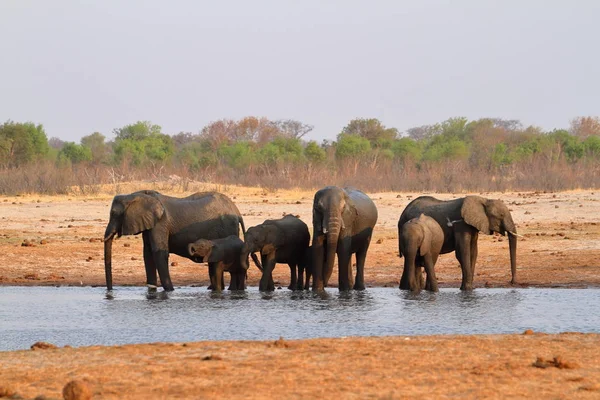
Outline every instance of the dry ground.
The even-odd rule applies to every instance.
[[[211,342],[72,348],[37,351],[0,352],[0,398],[4,387],[31,399],[38,395],[60,399],[62,386],[71,379],[83,379],[97,399],[202,398],[316,398],[404,398],[420,396],[427,398],[600,398],[600,335],[593,334],[454,336],[319,339],[284,342]],[[112,195],[53,197],[29,196],[0,198],[0,285],[104,285],[102,238]],[[500,198],[509,205],[520,234],[518,253],[518,273],[521,286],[598,287],[600,280],[600,193],[589,191],[553,193],[484,193],[485,197]],[[379,210],[379,220],[367,260],[365,275],[367,286],[398,286],[402,262],[397,256],[396,222],[404,206],[418,194],[400,193],[372,193]],[[312,191],[279,191],[270,193],[260,189],[229,187],[217,187],[236,201],[248,227],[286,213],[298,214],[306,223],[311,221]],[[506,286],[510,279],[508,245],[506,238],[481,235],[475,287]],[[138,236],[116,240],[113,252],[113,277],[116,285],[143,285],[145,280],[141,240]],[[175,285],[208,285],[207,267],[172,255],[171,277]],[[458,287],[462,276],[452,253],[441,257],[435,268],[441,287]],[[550,360],[558,355],[564,362],[545,368],[532,367],[538,356]],[[277,266],[274,278],[286,287],[290,276],[286,266]],[[260,276],[254,267],[249,274],[250,285],[256,285]],[[460,195],[437,195],[445,200]],[[127,187],[121,191],[129,192],[140,187]],[[21,246],[26,239],[34,246]]]
[[[600,392],[600,334],[562,334],[554,335],[534,334],[527,335],[445,336],[317,339],[296,341],[167,343],[105,347],[64,348],[51,350],[0,352],[0,384],[30,399],[42,394],[50,398],[60,398],[62,387],[72,379],[84,380],[96,399],[202,399],[233,398],[256,399],[290,398],[381,399],[420,398],[500,399],[599,399]],[[541,369],[533,366],[539,356],[544,359]],[[549,363],[555,356],[561,359],[558,364]]]

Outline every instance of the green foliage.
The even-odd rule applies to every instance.
[[[338,140],[336,146],[335,156],[339,159],[356,158],[367,155],[371,149],[371,144],[367,139],[360,136],[348,134],[342,134],[338,136]]]
[[[316,164],[325,162],[327,157],[326,151],[321,147],[314,141],[309,141],[304,150],[304,155],[308,161]]]
[[[115,130],[116,137],[114,147],[115,158],[119,162],[128,161],[136,165],[142,165],[151,162],[163,162],[171,158],[174,152],[174,146],[173,141],[170,136],[161,133],[160,126],[151,124],[150,122],[144,121]]]
[[[398,135],[398,131],[394,128],[386,128],[378,119],[372,118],[368,119],[362,118],[358,118],[351,121],[343,128],[341,133],[337,136],[338,142],[342,136],[349,135],[355,135],[368,140],[373,148],[377,148],[381,147],[386,148],[391,147],[391,143]]]
[[[419,161],[421,159],[423,150],[421,145],[417,141],[407,137],[408,138],[402,138],[394,141],[391,147],[391,151],[395,157],[402,161],[409,160]]]
[[[68,162],[74,164],[86,161],[92,161],[92,153],[91,149],[85,146],[76,144],[73,142],[67,142],[59,152],[57,156],[59,163]]]
[[[81,144],[87,148],[91,151],[92,158],[91,160],[95,163],[101,163],[106,162],[108,157],[109,149],[105,141],[105,136],[98,132],[91,133],[93,134],[85,136],[81,139]]]
[[[36,125],[32,123],[16,123],[8,121],[0,126],[0,164],[10,167],[17,167],[25,164],[29,162],[43,159],[48,153],[50,148],[46,134],[42,125]]]
[[[584,149],[586,154],[590,157],[595,158],[600,158],[600,137],[598,136],[588,136],[583,142]]]
[[[512,163],[513,159],[512,155],[510,154],[508,146],[504,143],[498,143],[495,147],[492,153],[491,157],[492,165],[497,166],[508,165]]]
[[[243,141],[245,142],[237,142],[230,145],[229,144],[221,145],[217,151],[218,156],[229,166],[235,169],[241,169],[246,168],[252,164],[255,160],[255,154],[253,151],[251,142]]]
[[[141,140],[145,139],[149,137],[160,135],[162,129],[159,125],[155,125],[148,121],[139,121],[134,124],[127,125],[121,128],[114,129],[113,132],[117,141],[120,140],[130,139],[133,140]]]
[[[454,137],[448,139],[442,135],[440,135],[433,138],[431,142],[425,148],[422,158],[425,161],[432,161],[434,162],[444,160],[466,160],[469,156],[469,146],[466,142]]]

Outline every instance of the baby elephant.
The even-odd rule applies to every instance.
[[[306,283],[304,283],[303,273],[305,269],[309,267],[310,256],[309,251],[310,234],[307,225],[297,217],[292,215],[287,215],[280,219],[274,220],[265,220],[262,224],[249,228],[245,235],[245,244],[241,256],[241,263],[247,270],[248,266],[248,255],[257,252],[261,252],[263,271],[258,290],[265,291],[274,290],[272,272],[276,263],[285,263],[289,265],[291,278],[288,288],[292,290],[308,289],[308,284],[311,272],[307,271]],[[298,276],[296,270],[298,266]]]
[[[246,274],[248,261],[242,265],[241,258],[241,254],[244,243],[238,236],[232,235],[225,238],[211,240],[201,239],[188,245],[188,251],[192,259],[200,256],[204,262],[208,262],[209,266],[209,273],[211,284],[209,288],[216,291],[222,291],[224,286],[223,272],[228,271],[231,275],[229,290],[244,290],[246,287]]]
[[[442,229],[438,223],[432,218],[422,213],[418,218],[413,218],[403,225],[399,234],[399,248],[400,256],[404,256],[404,268],[406,273],[402,275],[408,276],[408,282],[400,282],[400,289],[409,289],[412,291],[420,291],[422,284],[422,279],[421,266],[424,266],[427,274],[426,289],[436,292],[438,288],[434,267],[443,245],[444,241],[444,234]]]

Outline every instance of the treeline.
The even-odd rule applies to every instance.
[[[268,188],[291,187],[313,188],[328,184],[350,184],[369,190],[461,191],[552,190],[597,187],[600,183],[600,117],[579,117],[572,120],[568,129],[557,129],[547,132],[533,126],[524,127],[519,121],[487,118],[471,121],[465,118],[452,118],[436,124],[412,128],[404,132],[384,126],[378,119],[354,119],[341,129],[335,141],[305,141],[305,137],[314,127],[295,120],[270,120],[266,118],[248,117],[239,120],[224,119],[212,122],[198,133],[182,132],[172,135],[165,134],[160,126],[145,120],[113,130],[114,139],[109,141],[99,131],[83,137],[79,143],[65,142],[57,138],[48,139],[42,125],[8,121],[0,126],[0,193],[36,192],[57,193],[69,191],[73,185],[82,190],[96,184],[175,177],[186,182],[192,181],[260,185]]]

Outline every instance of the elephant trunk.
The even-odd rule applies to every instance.
[[[105,237],[104,242],[104,252],[105,272],[106,284],[107,290],[113,290],[112,283],[112,245],[114,234],[109,235],[111,236]]]
[[[240,254],[240,265],[246,270],[250,269],[249,268],[248,257],[250,253],[250,250],[248,244],[244,244]]]
[[[340,217],[332,213],[324,224],[323,226],[327,228],[326,236],[327,240],[326,263],[323,269],[323,281],[325,288],[333,272],[336,253],[337,251],[337,246],[341,229],[341,224]]]
[[[505,223],[505,227],[508,233],[509,246],[511,269],[511,284],[517,284],[517,279],[516,271],[517,257],[516,253],[517,251],[517,232],[514,224],[511,220]]]

